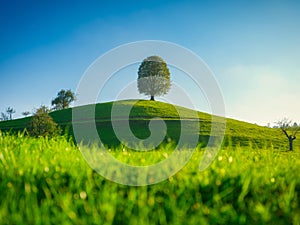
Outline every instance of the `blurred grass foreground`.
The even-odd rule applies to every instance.
[[[299,151],[289,152],[281,152],[276,149],[256,149],[252,147],[224,147],[210,167],[201,173],[198,169],[199,163],[203,153],[203,149],[197,149],[188,164],[179,172],[167,180],[157,184],[148,186],[136,187],[121,185],[107,180],[92,170],[86,162],[78,148],[64,137],[50,138],[32,138],[21,134],[15,135],[0,133],[0,224],[137,224],[276,224],[281,225],[292,224],[296,225],[300,223],[300,168]],[[110,152],[115,158],[128,164],[137,165],[149,165],[165,159],[173,152],[167,147],[151,152],[137,152],[122,148]]]

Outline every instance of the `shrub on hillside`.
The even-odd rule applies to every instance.
[[[61,132],[61,130],[58,125],[54,122],[52,118],[48,113],[49,113],[49,109],[45,106],[40,106],[42,107],[38,108],[34,114],[30,123],[29,129],[29,133],[31,136],[38,137],[51,137],[59,135]]]

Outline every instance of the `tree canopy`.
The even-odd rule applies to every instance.
[[[54,110],[59,110],[69,108],[71,102],[75,101],[75,95],[70,89],[68,90],[61,89],[63,90],[59,91],[56,98],[52,100],[51,104],[52,104]]]
[[[138,70],[138,75],[137,84],[139,92],[139,93],[151,96],[151,100],[154,100],[155,95],[156,96],[161,96],[165,94],[169,91],[171,84],[170,77],[170,73],[166,63],[161,57],[157,56],[150,56],[143,60]]]
[[[12,120],[12,113],[13,115],[16,111],[11,107],[8,107],[6,111],[9,116],[9,119]]]
[[[36,137],[44,136],[51,137],[55,136],[59,134],[60,134],[61,131],[57,124],[53,121],[52,117],[48,114],[51,111],[45,106],[41,106],[41,107],[37,109],[30,123],[29,132],[30,135]]]

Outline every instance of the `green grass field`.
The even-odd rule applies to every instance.
[[[104,144],[114,147],[120,146],[120,142],[114,133],[111,122],[111,113],[112,105],[116,104],[120,109],[115,116],[117,116],[121,127],[122,121],[127,120],[122,110],[122,107],[132,107],[129,118],[132,132],[140,138],[145,138],[149,136],[149,130],[148,125],[151,118],[158,117],[162,118],[165,122],[167,126],[167,133],[166,140],[171,139],[177,143],[180,133],[180,119],[177,110],[173,105],[161,102],[155,101],[139,100],[137,103],[136,100],[128,100],[124,101],[101,103],[94,105],[78,107],[82,112],[84,118],[79,118],[79,122],[84,123],[90,123],[92,119],[96,122],[99,135]],[[280,149],[288,149],[288,143],[286,138],[283,134],[280,129],[273,129],[231,119],[226,119],[226,129],[224,143],[225,146],[250,146],[259,148],[268,147]],[[199,136],[200,142],[205,145],[210,135],[211,123],[211,115],[202,112],[198,112],[182,107],[178,107],[181,111],[184,118],[192,118],[196,115],[198,115],[200,129]],[[63,110],[55,111],[50,114],[54,120],[58,124],[71,135],[73,134],[72,125],[72,108]],[[0,122],[0,130],[5,131],[23,131],[24,128],[28,127],[31,117],[7,121]],[[90,111],[94,111],[95,118],[87,118],[84,115],[89,114]],[[295,139],[295,148],[300,148],[300,139]]]
[[[94,171],[85,160],[76,144],[72,142],[72,109],[53,112],[50,114],[57,123],[71,135],[60,136],[52,139],[30,137],[21,132],[29,125],[30,117],[16,120],[0,122],[0,224],[152,224],[283,224],[300,225],[300,140],[296,139],[294,152],[287,151],[288,142],[279,129],[273,129],[226,118],[227,123],[223,146],[213,163],[204,171],[199,171],[199,166],[211,128],[211,115],[197,111],[196,115],[199,119],[200,130],[197,134],[201,143],[185,167],[177,173],[161,183],[140,187],[126,186],[109,181]],[[136,166],[153,165],[171,156],[174,146],[166,141],[155,150],[143,152],[130,150],[121,146],[112,129],[111,119],[112,102],[80,107],[84,115],[88,115],[90,110],[95,110],[95,118],[84,117],[75,122],[86,124],[95,119],[100,138],[110,148],[109,153],[118,160],[127,164]],[[180,119],[174,106],[161,102],[128,100],[117,102],[119,107],[133,106],[129,117],[132,132],[142,139],[149,136],[149,120],[155,117],[160,117],[165,121],[167,128],[167,139],[172,139],[175,146],[180,133]],[[196,112],[181,107],[184,119],[192,119]],[[116,116],[122,127],[122,121],[128,119],[120,109]],[[178,153],[185,155],[185,149]]]
[[[90,168],[75,145],[69,142],[63,137],[49,140],[45,138],[33,138],[20,135],[11,135],[0,132],[0,224],[148,224],[277,224],[300,224],[300,167],[299,152],[283,152],[272,149],[259,149],[247,147],[225,147],[221,150],[213,163],[207,170],[200,172],[198,166],[203,153],[202,149],[197,150],[190,161],[180,172],[161,183],[149,186],[137,187],[124,186],[107,180],[96,173]],[[118,159],[131,164],[149,164],[162,160],[171,152],[163,150],[148,152],[137,152],[126,150],[118,149],[111,153]]]

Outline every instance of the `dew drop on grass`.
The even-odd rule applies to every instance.
[[[222,184],[221,180],[217,179],[215,183],[218,187],[219,186]]]
[[[78,194],[74,194],[73,197],[76,201],[77,200],[79,196]]]
[[[73,220],[74,219],[76,218],[76,214],[72,211],[71,210],[68,214],[69,218]]]
[[[31,185],[29,183],[25,183],[25,191],[26,193],[30,193],[31,191]]]
[[[168,158],[168,154],[167,153],[163,153],[163,156],[166,158]]]
[[[203,212],[205,215],[209,215],[210,213],[210,209],[206,206],[203,207]]]
[[[86,200],[87,195],[85,191],[81,191],[80,194],[80,198],[84,200],[85,198]]]
[[[196,210],[200,208],[201,207],[199,202],[197,202],[191,207],[195,210]]]
[[[11,182],[8,182],[7,185],[8,188],[12,188],[12,186],[13,186]]]

